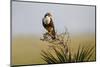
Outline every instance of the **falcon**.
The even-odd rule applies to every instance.
[[[45,14],[43,19],[42,20],[42,24],[45,29],[46,29],[48,34],[50,35],[52,39],[53,39],[57,38],[54,36],[56,35],[54,26],[53,22],[54,24],[51,13],[50,14],[49,12]]]

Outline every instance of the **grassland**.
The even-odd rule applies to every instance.
[[[49,43],[44,41],[41,41],[39,37],[31,35],[23,36],[19,35],[21,36],[13,36],[12,41],[12,65],[20,65],[35,64],[42,64],[47,63],[41,59],[41,53],[40,55],[41,51],[42,50],[49,50],[48,45],[53,45]],[[71,41],[69,45],[68,43],[68,45],[70,49],[73,54],[75,53],[79,45],[94,46],[95,49],[95,35],[79,35],[77,36],[71,36]],[[91,60],[92,61],[96,60],[95,59],[95,51],[94,49],[94,54]]]

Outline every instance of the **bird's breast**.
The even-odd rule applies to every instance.
[[[46,16],[44,19],[44,24],[49,24],[51,19],[49,18],[51,17]]]

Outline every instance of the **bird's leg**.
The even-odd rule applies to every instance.
[[[49,27],[49,31],[48,32],[51,37],[52,35],[53,28],[51,27]]]
[[[49,35],[53,40],[54,36],[52,34],[51,30],[50,32],[48,32]]]
[[[49,32],[48,33],[51,37],[51,32]]]
[[[46,36],[50,34],[49,33],[47,32],[42,35]]]

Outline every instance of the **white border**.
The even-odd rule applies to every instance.
[[[9,67],[10,61],[10,0],[0,0],[0,67]],[[65,66],[70,67],[81,67],[79,66],[84,67],[99,67],[100,63],[100,51],[99,53],[100,49],[100,29],[99,31],[100,27],[100,3],[99,5],[100,1],[100,0],[33,0],[34,1],[46,2],[50,2],[63,3],[79,4],[81,4],[96,5],[97,7],[97,24],[96,22],[97,26],[97,61],[95,62],[91,62],[79,63],[75,63],[61,64],[47,65],[39,65],[36,67],[58,67],[56,66],[61,67],[67,67]],[[26,66],[29,67],[33,67],[31,66]],[[31,1],[33,1],[31,0],[29,0]]]

